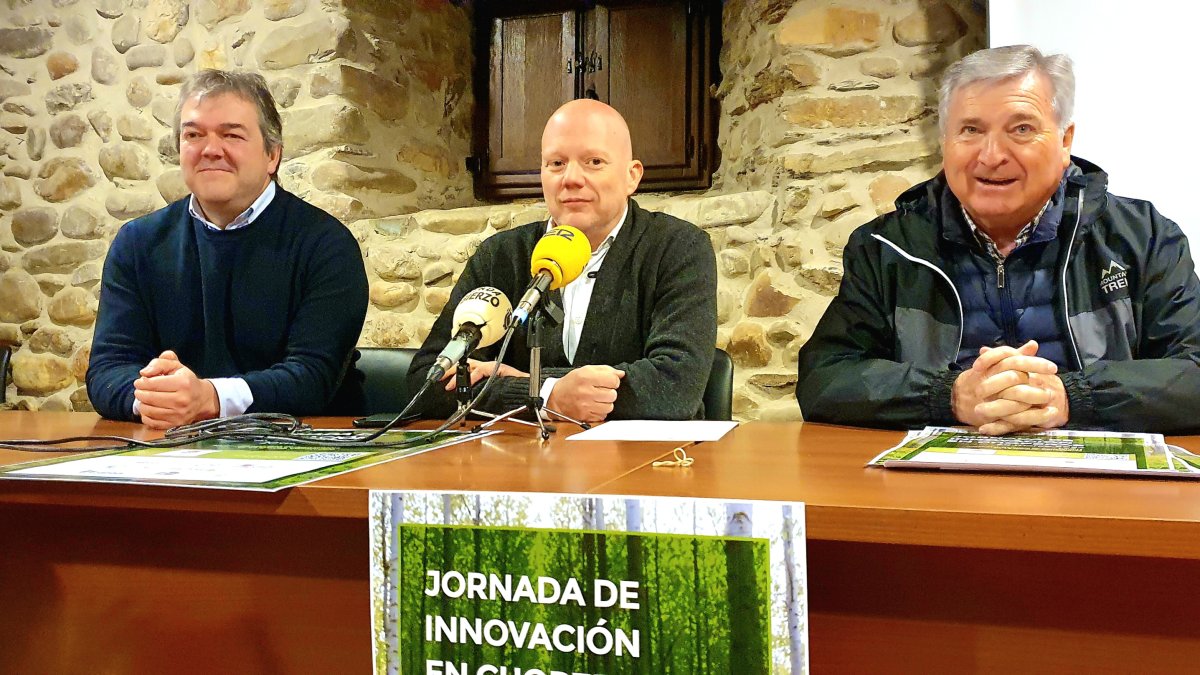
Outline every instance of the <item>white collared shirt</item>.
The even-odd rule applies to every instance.
[[[255,201],[224,228],[219,227],[206,218],[194,195],[189,198],[188,208],[190,216],[197,222],[211,230],[225,232],[246,227],[255,221],[265,210],[276,196],[276,185],[274,180],[270,180],[263,191]],[[245,379],[236,377],[207,378],[213,385],[219,401],[221,418],[243,414],[253,404],[253,395]],[[132,409],[134,415],[140,417],[140,402],[135,398]]]
[[[612,245],[623,226],[628,214],[628,203],[616,225],[599,247],[592,251],[590,258],[577,278],[562,289],[564,317],[563,322],[563,342],[564,352],[569,362],[573,363],[584,325],[598,273]],[[544,402],[548,400],[551,391],[558,378],[547,378],[541,387],[540,394]],[[555,225],[551,217],[547,222],[547,230]]]

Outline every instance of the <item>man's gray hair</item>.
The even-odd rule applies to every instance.
[[[945,71],[939,90],[939,125],[942,135],[946,134],[946,125],[951,98],[960,89],[976,82],[996,82],[1023,75],[1035,71],[1042,73],[1048,80],[1052,96],[1051,102],[1060,133],[1064,133],[1072,121],[1074,104],[1075,80],[1071,58],[1064,54],[1047,56],[1035,47],[1028,45],[1015,45],[982,50],[969,54],[951,66]]]
[[[268,154],[283,146],[282,122],[272,95],[264,78],[258,73],[205,69],[196,73],[184,83],[176,106],[173,124],[175,147],[179,147],[181,128],[181,114],[184,104],[192,98],[201,99],[222,94],[233,94],[253,104],[257,109],[260,132],[264,140],[265,149]]]

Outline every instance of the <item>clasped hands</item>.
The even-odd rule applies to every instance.
[[[952,406],[955,417],[962,423],[975,427],[983,434],[1000,435],[1021,431],[1051,429],[1065,425],[1069,418],[1069,407],[1064,386],[1057,374],[1057,364],[1036,355],[1039,344],[1032,340],[1019,347],[981,347],[979,356],[971,368],[961,373],[955,381],[952,391]]]
[[[144,425],[154,429],[166,429],[200,420],[216,418],[220,415],[220,404],[215,387],[210,381],[199,378],[190,368],[183,365],[173,351],[166,350],[139,371],[140,377],[134,383],[135,390],[134,394],[139,406],[139,412]]]
[[[621,380],[625,372],[606,365],[586,365],[572,370],[557,380],[545,404],[547,408],[582,422],[591,423],[602,422],[612,412]],[[495,361],[481,362],[468,358],[472,386],[485,377],[490,377],[496,365]],[[506,364],[501,364],[497,377],[530,377],[526,373]],[[455,388],[453,377],[455,369],[451,368],[442,379],[446,381],[445,389],[452,392]]]

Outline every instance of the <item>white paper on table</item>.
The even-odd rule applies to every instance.
[[[698,441],[717,441],[739,423],[732,421],[709,421],[703,420],[679,421],[620,420],[607,422],[572,436],[567,440],[663,441],[679,442]]]

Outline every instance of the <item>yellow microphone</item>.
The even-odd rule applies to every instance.
[[[570,283],[581,274],[591,255],[591,244],[580,230],[573,227],[562,225],[549,230],[536,244],[531,257],[531,273],[533,280],[513,312],[513,324],[523,324],[548,290],[558,289]]]

